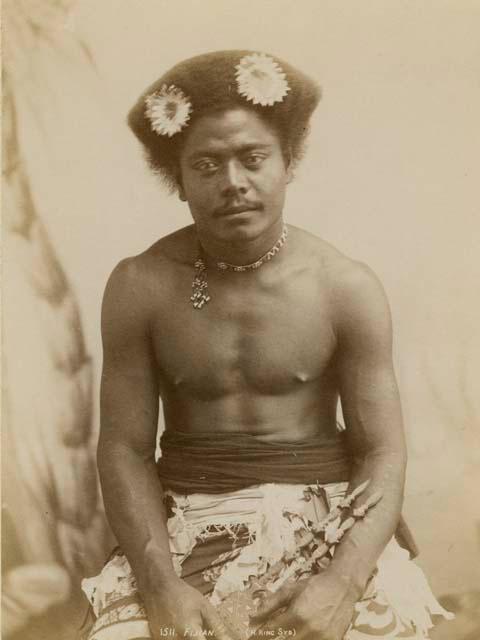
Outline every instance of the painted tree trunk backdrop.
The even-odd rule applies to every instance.
[[[92,363],[84,341],[79,311],[75,296],[43,226],[30,185],[28,169],[22,153],[17,93],[29,93],[28,55],[33,55],[36,46],[51,39],[55,21],[61,18],[65,6],[55,2],[20,2],[4,3],[3,138],[4,159],[3,166],[3,329],[3,476],[2,516],[4,526],[2,576],[2,628],[6,638],[18,632],[23,639],[38,632],[37,622],[45,629],[56,627],[54,638],[62,637],[59,626],[71,624],[67,612],[80,603],[78,589],[80,579],[98,568],[107,551],[108,535],[97,483],[94,434],[92,430]],[[49,619],[49,612],[55,605],[57,614]],[[36,95],[32,89],[31,94],[33,107]],[[52,56],[62,54],[53,47]]]

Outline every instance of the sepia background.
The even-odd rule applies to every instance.
[[[159,237],[190,222],[186,205],[163,191],[156,178],[147,172],[139,147],[125,125],[125,114],[144,88],[178,60],[213,49],[244,48],[272,52],[319,80],[324,95],[313,121],[308,153],[289,190],[285,219],[325,238],[347,254],[368,263],[382,279],[390,299],[395,325],[395,361],[402,395],[410,456],[404,513],[421,549],[419,560],[436,594],[459,615],[446,632],[440,628],[434,638],[472,640],[479,637],[480,519],[478,493],[480,478],[480,304],[479,300],[480,66],[480,1],[290,0],[3,0],[3,93],[4,326],[3,567],[4,635],[12,640],[73,639],[85,609],[78,587],[81,577],[97,572],[114,544],[106,526],[95,474],[95,443],[98,431],[98,385],[101,360],[99,325],[101,298],[108,275],[119,259],[142,251]]]

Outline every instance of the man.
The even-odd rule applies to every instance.
[[[351,260],[320,239],[283,221],[286,188],[301,154],[310,116],[320,97],[315,83],[281,60],[247,51],[221,51],[194,58],[178,64],[145,92],[131,112],[129,123],[144,147],[151,165],[189,206],[194,224],[158,241],[139,256],[122,261],[113,272],[105,293],[102,325],[104,348],[98,461],[107,515],[121,547],[98,577],[84,583],[98,619],[90,636],[93,640],[212,634],[219,640],[242,636],[288,634],[309,640],[376,637],[426,637],[431,612],[440,612],[420,573],[392,538],[399,522],[405,474],[406,455],[399,398],[392,364],[390,312],[382,287],[368,267]],[[336,546],[334,556],[298,580],[287,580],[287,568],[269,581],[257,608],[247,607],[249,626],[243,628],[233,599],[297,553],[306,535],[337,505],[348,491],[368,482],[356,505],[378,502],[364,517],[358,517]],[[162,401],[165,421],[159,464],[155,460],[159,395]],[[340,397],[346,428],[342,434],[335,420]],[[409,584],[397,587],[397,570]]]

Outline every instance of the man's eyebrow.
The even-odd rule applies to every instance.
[[[219,148],[212,147],[208,148],[198,149],[189,155],[189,160],[193,161],[200,158],[209,157],[218,157],[223,155],[223,151]],[[254,150],[268,150],[272,147],[271,143],[259,143],[249,143],[238,146],[235,150],[236,153],[245,153]]]

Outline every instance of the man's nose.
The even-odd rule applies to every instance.
[[[248,178],[245,169],[241,163],[235,160],[232,160],[226,164],[223,174],[222,194],[226,196],[238,193],[246,193],[248,189]]]

